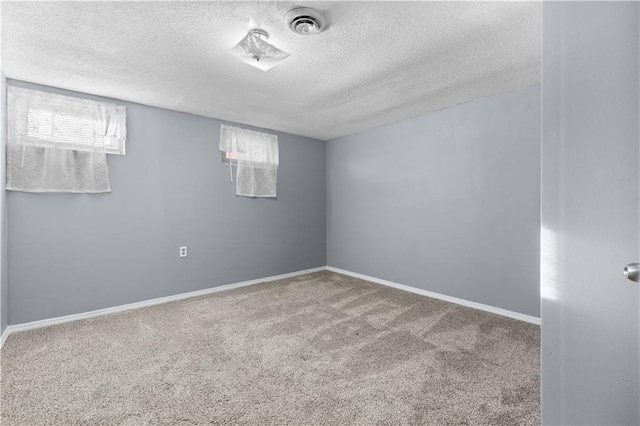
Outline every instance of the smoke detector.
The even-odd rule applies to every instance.
[[[322,32],[327,26],[327,20],[321,13],[313,9],[312,8],[301,8],[297,8],[293,9],[286,14],[285,21],[285,25],[293,32],[300,35],[310,35]]]

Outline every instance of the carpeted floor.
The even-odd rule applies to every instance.
[[[539,382],[539,327],[329,272],[322,272],[132,311],[10,335],[1,352],[1,420],[3,425],[104,425],[299,424],[539,425],[540,421]]]

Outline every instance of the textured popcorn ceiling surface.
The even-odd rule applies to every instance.
[[[8,77],[77,91],[177,110],[327,140],[482,97],[531,85],[540,82],[541,8],[540,2],[246,2],[2,2],[2,69]],[[292,55],[267,73],[241,62],[228,52],[252,28],[262,28],[270,34],[269,42]],[[305,37],[292,33],[283,24],[285,13],[295,6],[313,7],[325,13],[330,25],[324,33]]]

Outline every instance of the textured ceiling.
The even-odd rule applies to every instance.
[[[540,81],[541,18],[542,4],[538,2],[174,2],[2,2],[2,69],[8,77],[77,91],[177,110],[327,140],[483,97],[532,85]],[[254,27],[270,32],[270,42],[292,56],[266,73],[233,57],[228,51]],[[287,10],[301,6],[313,7],[325,13],[330,27],[323,33],[305,37],[292,33],[282,24]]]

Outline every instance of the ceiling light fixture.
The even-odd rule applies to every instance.
[[[267,42],[269,36],[266,31],[258,29],[253,29],[229,52],[244,62],[264,71],[268,70],[290,56],[288,53],[281,50]]]
[[[285,25],[293,32],[300,35],[311,35],[321,33],[327,26],[327,19],[319,12],[310,8],[301,7],[293,9],[286,14],[285,19]]]

